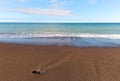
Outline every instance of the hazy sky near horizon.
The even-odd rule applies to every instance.
[[[120,0],[0,0],[0,22],[120,22]]]

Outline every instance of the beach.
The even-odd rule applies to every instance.
[[[120,81],[120,0],[0,0],[0,81]]]
[[[108,47],[110,48],[94,47],[87,47],[83,48],[66,46],[47,46],[43,46],[37,45],[39,46],[32,45],[14,44],[4,43],[0,43],[0,81],[119,81],[120,79],[120,47],[116,48]],[[40,71],[40,74],[35,73],[31,73],[34,71]]]

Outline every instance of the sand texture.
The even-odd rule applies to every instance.
[[[27,45],[7,44],[2,44],[1,42],[0,47],[0,81],[120,81],[120,48],[86,48],[68,47],[48,46],[35,46]],[[41,73],[32,73],[32,71],[37,71]]]

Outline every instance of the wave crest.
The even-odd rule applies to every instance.
[[[82,33],[48,33],[50,32],[42,33],[28,33],[22,32],[24,33],[0,33],[0,38],[34,38],[47,37],[79,37],[92,38],[103,38],[116,39],[120,39],[120,34],[98,34],[84,33],[80,34]]]

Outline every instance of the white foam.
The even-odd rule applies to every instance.
[[[87,33],[85,34],[69,33],[71,34],[67,33],[51,33],[47,32],[47,33],[21,33],[4,34],[0,34],[0,42],[8,42],[15,43],[28,44],[43,45],[56,45],[63,46],[65,45],[70,46],[85,47],[90,47],[88,46],[95,47],[120,47],[120,35],[118,34],[91,34]]]
[[[0,34],[0,38],[34,38],[47,37],[79,37],[92,38],[103,38],[116,39],[120,39],[120,34],[93,34],[87,33],[83,34],[79,33],[80,34],[76,33],[51,33],[48,32],[44,33],[22,33],[18,34],[20,33],[8,34]]]

